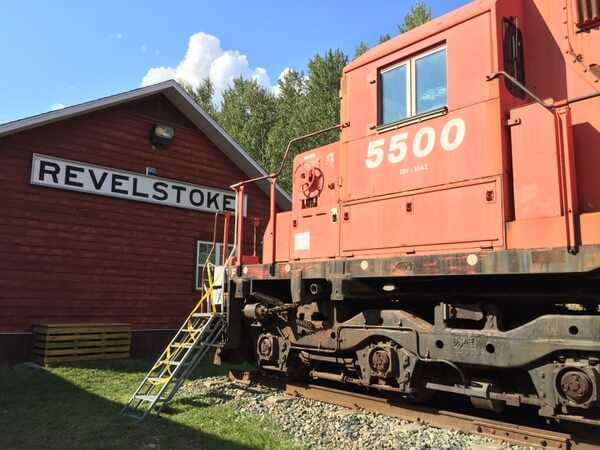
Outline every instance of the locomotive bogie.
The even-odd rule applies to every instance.
[[[440,292],[419,292],[412,286],[397,279],[379,280],[375,283],[346,278],[343,290],[358,296],[338,301],[329,300],[333,289],[327,280],[315,279],[305,280],[298,303],[288,295],[275,304],[257,303],[257,299],[272,299],[269,281],[255,282],[246,288],[248,305],[244,308],[244,335],[253,337],[240,346],[242,352],[264,369],[289,376],[297,373],[310,374],[313,378],[331,380],[367,387],[409,400],[422,399],[437,390],[469,396],[475,406],[499,411],[506,406],[530,405],[538,408],[541,415],[557,418],[577,412],[591,423],[597,423],[600,382],[600,323],[599,302],[566,305],[567,298],[555,297],[554,308],[547,307],[552,294],[548,292],[541,301],[531,302],[516,316],[512,310],[515,305],[492,303],[486,298],[474,299],[460,292],[460,283],[456,283],[455,298],[463,300],[450,303],[439,300]],[[404,294],[388,290],[382,288],[397,285]],[[220,355],[228,359],[227,349]],[[420,281],[435,284],[434,279]]]

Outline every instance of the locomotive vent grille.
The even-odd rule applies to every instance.
[[[588,29],[594,27],[600,26],[600,0],[576,0],[577,12],[577,20],[576,24],[578,28],[583,29]]]

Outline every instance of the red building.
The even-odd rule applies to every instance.
[[[0,127],[0,360],[24,360],[30,351],[32,324],[129,322],[133,327],[132,352],[139,353],[158,350],[178,327],[198,298],[199,274],[207,252],[212,244],[215,211],[235,209],[235,194],[228,186],[243,179],[263,175],[264,171],[173,81],[163,83],[6,124]],[[262,236],[268,215],[268,187],[267,183],[251,186],[247,192],[247,216],[261,218],[258,236]],[[288,208],[291,199],[280,188],[277,201],[280,208]],[[157,125],[164,138],[150,139]],[[252,242],[252,227],[248,226],[248,242]],[[175,135],[169,144],[165,140],[173,130]]]

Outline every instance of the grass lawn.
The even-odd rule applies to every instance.
[[[259,418],[240,415],[232,404],[212,406],[199,395],[177,395],[170,404],[172,413],[160,417],[150,416],[140,423],[118,414],[153,362],[152,360],[133,360],[81,363],[37,369],[22,365],[0,367],[0,449],[203,449],[294,449],[289,436],[279,434],[273,424]],[[195,371],[192,378],[222,375],[227,372],[228,367],[215,367],[209,360]]]

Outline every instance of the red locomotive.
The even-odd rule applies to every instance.
[[[289,377],[302,375],[364,386],[414,401],[438,391],[467,395],[475,406],[498,410],[506,405],[535,407],[543,417],[600,425],[600,113],[600,0],[479,0],[371,49],[346,67],[341,80],[340,141],[297,155],[293,164],[293,210],[276,214],[273,200],[270,222],[264,235],[262,263],[241,255],[229,270],[227,343],[216,357],[227,361],[249,360],[267,370]],[[241,212],[244,187],[250,181],[236,184]],[[237,235],[242,237],[243,219],[239,216]],[[238,236],[238,255],[242,254],[243,242]]]

